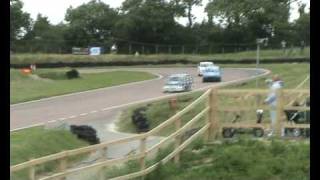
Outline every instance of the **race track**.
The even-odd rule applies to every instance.
[[[169,95],[162,92],[162,88],[168,75],[175,73],[188,73],[192,75],[194,79],[194,85],[193,90],[204,89],[214,86],[221,85],[221,83],[202,83],[201,78],[197,76],[197,72],[196,68],[146,68],[142,69],[136,68],[131,68],[128,70],[141,71],[145,71],[159,75],[157,79],[134,83],[118,86],[65,95],[61,96],[23,103],[11,105],[10,110],[10,130],[26,127],[49,122],[62,121],[67,121],[71,123],[82,124],[87,124],[91,122],[100,121],[108,122],[109,119],[114,119],[115,114],[123,107],[138,102],[150,100]],[[261,69],[257,71],[254,69],[227,69],[223,69],[222,84],[226,82],[234,82],[245,79],[251,78],[257,75],[262,75],[268,71]],[[82,73],[91,72],[93,69],[82,70]],[[103,69],[98,69],[95,71],[107,71]]]

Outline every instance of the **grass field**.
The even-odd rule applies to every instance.
[[[142,62],[147,61],[151,62],[180,60],[184,60],[195,63],[201,61],[210,59],[211,61],[216,59],[221,60],[229,60],[256,59],[256,51],[254,50],[252,51],[246,51],[235,53],[230,53],[206,55],[179,54],[168,54],[146,55],[135,56],[133,55],[118,55],[108,54],[97,56],[80,55],[60,54],[12,54],[10,60],[10,64],[20,64],[43,63],[57,63],[62,62],[69,63],[86,62],[90,63],[99,62],[115,62],[117,63],[126,62],[130,63],[135,62]],[[296,48],[291,51],[289,49],[286,54],[281,50],[261,50],[260,54],[261,62],[265,59],[284,58],[293,58],[310,57],[310,48],[305,48],[304,52],[305,53],[301,54],[299,48]]]
[[[14,165],[33,159],[56,153],[66,150],[74,149],[82,147],[89,145],[88,143],[78,139],[78,138],[69,131],[56,129],[48,130],[41,127],[35,127],[21,130],[10,133],[10,165]],[[50,170],[55,168],[58,162],[52,162],[41,166],[37,167],[37,171],[45,171]],[[24,179],[27,175],[25,170],[18,172],[14,174],[14,179]]]
[[[110,72],[85,74],[86,73],[80,74],[80,78],[67,80],[63,74],[68,70],[64,68],[61,69],[40,69],[36,71],[36,75],[41,78],[33,78],[30,76],[22,75],[19,70],[11,69],[10,72],[10,103],[12,104],[27,101],[39,99],[47,97],[88,90],[118,85],[133,82],[141,81],[151,79],[157,77],[149,73],[144,72],[122,71],[114,71]]]
[[[302,63],[303,64],[270,64],[262,65],[259,67],[268,69],[272,71],[272,74],[279,74],[282,79],[285,83],[285,88],[289,89],[294,88],[302,82],[310,73],[310,65]],[[148,103],[150,106],[146,112],[146,115],[149,121],[151,129],[157,126],[170,117],[174,115],[174,111],[170,109],[168,99],[163,99],[152,103]],[[133,133],[137,131],[135,127],[130,120],[134,110],[137,108],[146,106],[146,102],[141,104],[132,106],[123,111],[117,124],[118,130],[120,131]],[[184,96],[178,96],[177,102],[178,106],[178,110],[181,110],[201,95],[201,92],[197,92],[192,94]],[[189,120],[202,110],[204,106],[204,102],[183,116],[182,119],[183,124]],[[250,82],[226,87],[223,88],[239,88],[246,89],[255,88],[255,80]],[[167,135],[173,132],[174,128],[173,126],[170,126],[158,135]],[[264,81],[267,78],[263,78],[258,81],[259,83],[259,88],[266,89],[268,88]],[[226,66],[226,65],[222,67],[255,67],[252,65],[235,65],[237,66],[230,65]],[[231,120],[231,114],[225,114],[221,113],[222,117]],[[309,80],[300,88],[309,88]],[[248,114],[250,120],[254,119],[255,113]],[[268,78],[273,75],[270,75]]]

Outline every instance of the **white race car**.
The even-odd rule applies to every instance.
[[[191,90],[193,82],[191,75],[187,74],[174,74],[170,76],[169,77],[164,87],[163,88],[163,92],[176,92],[187,91]]]
[[[204,71],[209,67],[214,66],[214,63],[212,62],[200,62],[198,66],[198,76],[202,76]]]

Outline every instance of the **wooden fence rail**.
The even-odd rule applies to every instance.
[[[70,150],[32,160],[16,165],[11,166],[10,169],[11,174],[24,169],[29,169],[29,180],[35,180],[37,177],[39,180],[60,179],[72,174],[78,173],[85,170],[96,168],[102,169],[104,167],[110,166],[127,162],[131,160],[138,160],[140,168],[138,172],[136,172],[122,176],[112,178],[113,180],[124,179],[129,179],[144,176],[152,171],[161,163],[165,163],[174,158],[174,162],[178,163],[180,159],[180,152],[202,134],[205,140],[209,140],[216,137],[221,128],[230,126],[235,127],[264,127],[260,124],[231,124],[219,122],[218,112],[223,111],[227,112],[244,111],[251,111],[253,107],[233,107],[219,107],[219,96],[241,96],[245,98],[256,95],[265,95],[270,92],[267,90],[225,90],[209,89],[198,98],[186,107],[155,128],[148,132],[109,142],[102,143],[73,150]],[[124,144],[133,141],[140,141],[139,152],[135,154],[114,159],[109,159],[105,158],[98,162],[83,167],[68,169],[67,158],[81,154],[97,152],[102,150],[105,154],[110,146],[115,145]],[[293,110],[306,111],[311,109],[308,107],[293,107],[289,105],[284,106],[283,99],[283,94],[294,93],[306,94],[309,95],[310,91],[308,90],[282,90],[278,92],[279,102],[277,108],[278,113],[277,122],[277,127],[278,133],[282,126],[292,128],[297,127],[310,128],[310,125],[306,124],[294,124],[296,125],[281,123],[281,111],[286,110]],[[147,156],[164,146],[168,142],[174,142],[174,150],[162,160],[146,168],[146,160]],[[59,165],[58,172],[52,175],[40,178],[36,171],[36,166],[56,160],[60,161]],[[175,131],[171,134],[163,139],[158,143],[148,149],[146,145],[148,137],[154,136],[159,132],[160,132],[168,126],[173,124],[175,127]],[[200,103],[204,100],[207,101],[206,106],[201,112],[195,115],[192,119],[182,126],[181,121],[181,117],[188,112],[196,107]],[[203,126],[194,134],[182,143],[182,135],[197,122],[207,115],[207,117]],[[270,110],[269,106],[263,105],[258,107],[266,110]]]

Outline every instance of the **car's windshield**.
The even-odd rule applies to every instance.
[[[200,67],[208,67],[213,65],[211,64],[205,63],[207,64],[200,64]]]
[[[219,72],[218,69],[209,68],[204,71],[208,72]]]
[[[183,82],[183,78],[181,77],[170,77],[167,82],[166,84],[170,85],[177,84],[181,84]]]

